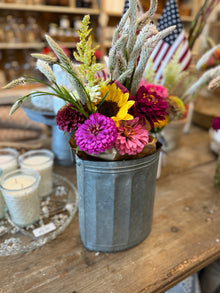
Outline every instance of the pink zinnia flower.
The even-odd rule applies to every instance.
[[[124,121],[120,121],[119,126],[117,129],[118,131],[118,135],[115,143],[115,147],[121,155],[127,154],[131,155],[135,155],[138,153],[142,152],[144,146],[148,143],[149,139],[149,134],[145,127],[139,122],[139,118],[137,117],[136,119]]]
[[[216,117],[216,119],[215,117],[212,123],[212,128],[215,130],[219,130],[220,128],[220,117]]]
[[[161,85],[153,84],[149,84],[145,85],[145,88],[150,92],[155,92],[163,98],[166,99],[168,96],[168,92],[166,88]]]
[[[139,86],[139,87],[141,86],[145,86],[149,83],[145,82],[147,81],[142,78],[140,83]]]
[[[64,105],[57,113],[56,120],[57,126],[58,124],[59,129],[65,132],[71,132],[76,129],[77,129],[79,125],[83,123],[85,120],[85,118],[83,114],[73,109],[73,105],[69,103],[69,104]]]
[[[162,98],[166,99],[168,96],[168,92],[166,88],[161,85],[157,84],[148,84],[143,78],[140,83],[140,86],[145,86],[145,88],[149,91],[151,91],[155,92],[161,96]]]
[[[76,130],[75,135],[76,144],[78,145],[81,150],[86,152],[90,154],[94,153],[95,154],[101,153],[112,148],[115,142],[117,135],[117,129],[114,122],[111,118],[105,116],[98,113],[90,114],[89,118]]]
[[[138,117],[139,117],[142,123],[144,123],[144,118],[146,118],[149,122],[152,129],[154,126],[154,122],[156,122],[159,120],[164,120],[167,114],[166,110],[168,107],[167,101],[159,94],[151,89],[150,90],[145,87],[146,86],[140,86],[138,90],[136,96],[135,98],[134,96],[135,103],[133,107],[133,116]]]

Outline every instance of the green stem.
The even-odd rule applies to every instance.
[[[89,95],[86,90],[84,86],[78,77],[74,74],[69,66],[66,67],[61,64],[59,64],[62,69],[74,77],[79,84],[82,89],[84,92],[84,93],[86,96],[90,106],[90,108],[92,112],[93,113],[94,113],[94,109],[93,109],[91,100]]]

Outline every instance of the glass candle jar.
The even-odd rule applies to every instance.
[[[14,170],[18,168],[18,152],[15,150],[11,148],[4,148],[0,149],[0,167],[3,171],[3,173],[6,173],[10,171]]]
[[[29,151],[19,156],[19,163],[21,168],[24,169],[32,169],[38,171],[41,177],[39,185],[39,197],[41,198],[49,195],[52,191],[53,184],[52,173],[53,164],[54,158],[54,154],[50,151],[45,149],[41,149],[39,150],[35,150]]]
[[[30,225],[39,220],[40,214],[40,201],[38,193],[38,189],[40,178],[40,176],[38,172],[34,170],[27,170],[17,169],[19,170],[12,171],[3,175],[1,179],[1,183],[0,187],[5,201],[12,221],[18,226],[23,227]]]
[[[1,148],[0,151],[0,163],[1,175],[9,172],[18,168],[18,152],[15,150],[11,148]],[[0,219],[2,219],[3,218],[5,214],[6,208],[1,192],[0,193]]]

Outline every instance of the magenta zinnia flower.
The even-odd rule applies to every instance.
[[[114,122],[111,118],[105,116],[98,113],[90,114],[89,118],[76,130],[75,135],[76,144],[78,145],[81,150],[86,152],[91,155],[92,153],[97,154],[101,152],[108,150],[113,147],[115,140],[117,136],[117,129]]]
[[[115,147],[121,155],[127,154],[131,155],[135,155],[138,153],[142,152],[144,146],[148,143],[149,139],[149,134],[145,127],[139,122],[139,118],[137,117],[136,119],[124,121],[120,121],[119,126],[117,129],[118,131],[118,135],[115,143]]]
[[[58,124],[59,129],[65,132],[71,132],[76,129],[77,129],[79,125],[83,123],[85,120],[85,118],[83,114],[73,109],[73,105],[69,103],[69,104],[64,105],[57,113],[56,120],[57,126]]]
[[[219,130],[220,128],[220,117],[216,117],[216,119],[215,117],[212,123],[212,128],[215,130]]]
[[[134,96],[135,103],[133,107],[133,116],[138,117],[139,117],[142,123],[144,123],[144,118],[146,118],[149,122],[151,127],[153,128],[155,122],[159,120],[164,120],[167,114],[166,110],[168,107],[167,101],[159,94],[155,91],[147,89],[145,86],[141,86],[138,90],[136,96],[135,98]]]

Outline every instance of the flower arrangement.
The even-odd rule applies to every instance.
[[[49,46],[55,55],[31,54],[37,60],[36,65],[42,74],[47,77],[48,83],[29,76],[24,76],[9,83],[5,88],[10,88],[15,86],[32,82],[39,82],[50,88],[52,91],[37,90],[17,100],[11,109],[10,115],[30,96],[41,97],[46,94],[55,96],[65,101],[65,105],[58,111],[56,119],[59,129],[73,134],[70,143],[79,156],[97,156],[111,154],[110,159],[117,160],[144,156],[153,152],[151,143],[154,139],[150,135],[150,131],[159,123],[166,123],[167,116],[177,112],[181,115],[182,107],[176,97],[167,96],[167,89],[161,86],[141,84],[141,80],[150,55],[157,43],[174,30],[175,26],[171,27],[159,32],[151,21],[157,6],[157,0],[152,0],[150,9],[142,16],[138,18],[137,4],[135,0],[130,0],[130,7],[123,16],[115,32],[108,58],[108,79],[100,79],[98,73],[105,69],[103,65],[96,62],[95,52],[98,47],[92,48],[91,30],[89,26],[90,18],[87,14],[83,19],[79,34],[80,40],[74,53],[75,60],[79,62],[79,66],[75,65],[55,41],[47,35],[45,36]],[[52,68],[52,64],[57,64],[74,87],[75,90],[69,90],[66,86],[58,85]]]
[[[174,120],[179,120],[185,118],[187,114],[188,108],[189,103],[196,98],[197,94],[202,90],[202,88],[208,85],[208,90],[214,90],[220,86],[220,65],[217,63],[215,67],[206,69],[199,78],[195,79],[190,76],[191,81],[189,81],[189,71],[183,71],[179,62],[179,55],[181,48],[179,48],[173,56],[171,60],[163,69],[162,78],[157,82],[157,86],[164,86],[167,90],[168,112],[167,110],[168,116],[166,120],[161,121],[161,124],[155,124],[154,132],[159,132],[170,122]],[[220,45],[218,44],[201,56],[196,65],[196,70],[200,70],[201,68],[205,68],[207,63],[210,58],[214,54],[219,51]],[[155,75],[153,63],[151,59],[149,61],[149,65],[143,76],[144,80],[149,81],[155,84],[156,83],[154,79]]]
[[[166,120],[161,121],[154,130],[154,132],[159,132],[169,123],[174,120],[180,120],[186,118],[188,113],[189,103],[195,98],[197,93],[195,95],[189,94],[188,89],[190,85],[194,83],[195,78],[190,73],[189,69],[183,71],[180,63],[179,63],[181,48],[179,48],[173,55],[170,61],[163,69],[162,74],[162,78],[160,80],[156,80],[156,73],[154,69],[154,65],[153,61],[149,58],[148,66],[143,75],[144,80],[150,83],[164,86],[167,90],[168,94],[168,105],[169,107],[168,116]],[[196,41],[199,37],[203,31],[208,19],[215,8],[218,4],[219,0],[205,0],[203,4],[198,11],[190,26],[189,31],[188,38],[189,48],[191,51],[194,46]],[[219,65],[219,50],[218,46],[215,46],[212,51],[212,57],[210,54],[209,59],[206,60],[208,64],[213,65]],[[208,67],[206,63],[203,63],[203,69]]]
[[[185,118],[187,114],[188,106],[182,100],[182,96],[177,89],[184,80],[185,82],[185,88],[187,85],[187,80],[188,72],[182,71],[182,67],[179,61],[179,55],[181,50],[181,46],[174,54],[171,60],[164,67],[162,73],[162,77],[157,81],[155,81],[156,72],[154,68],[154,64],[150,57],[148,64],[144,72],[143,77],[142,84],[145,84],[146,87],[153,87],[162,94],[166,101],[167,102],[166,119],[158,120],[154,125],[152,132],[158,133],[161,132],[166,125],[174,120],[179,120]],[[181,85],[181,90],[183,87]]]

